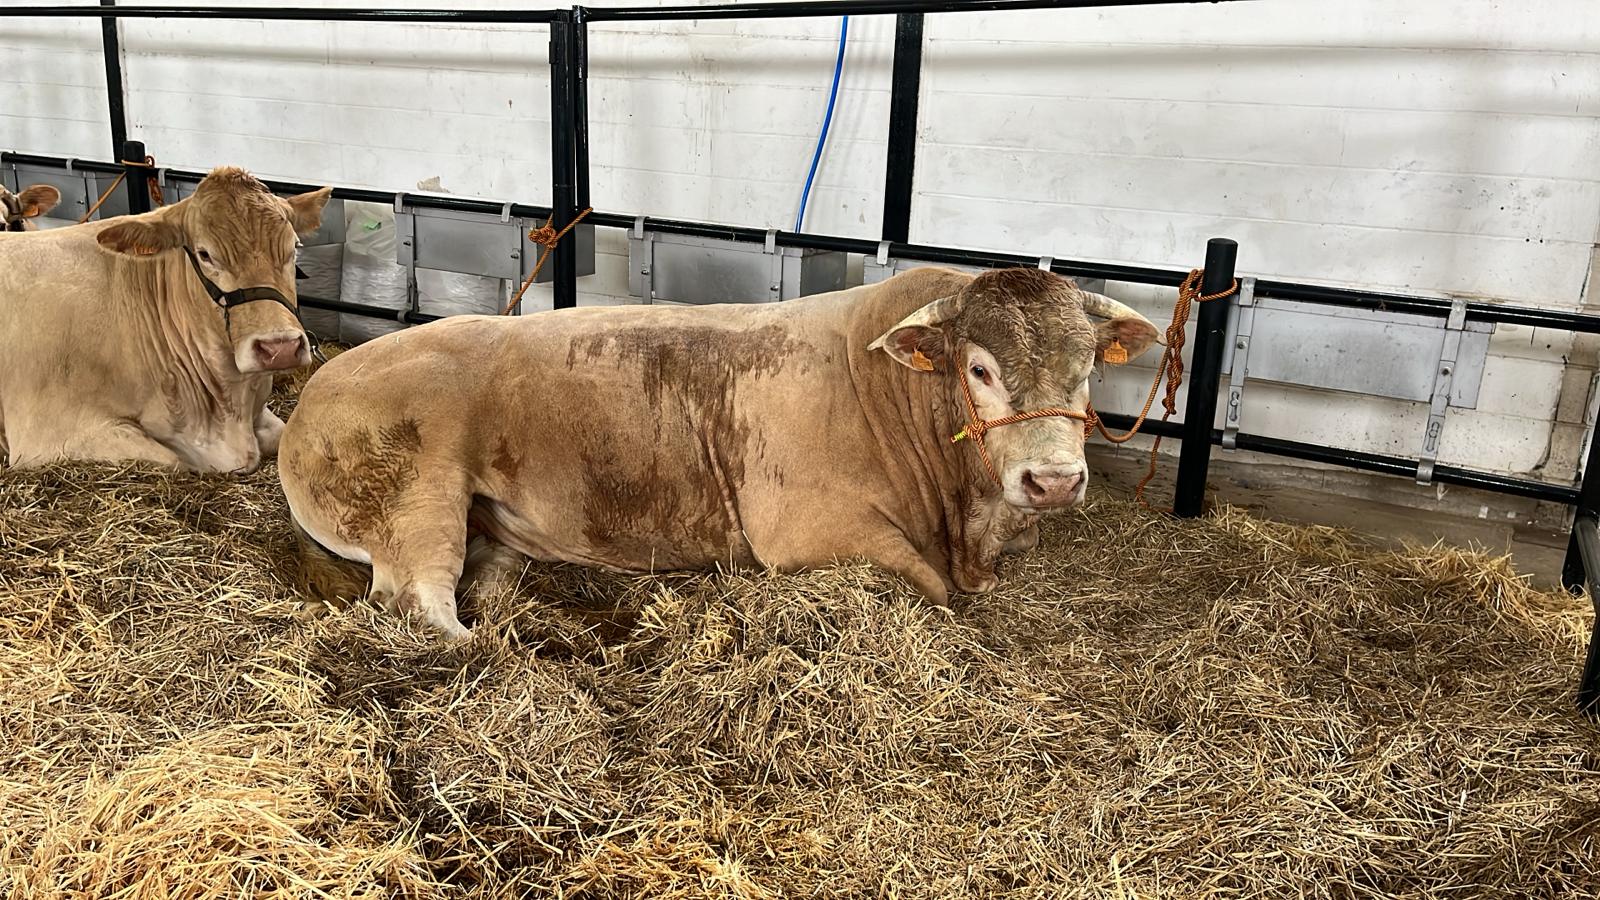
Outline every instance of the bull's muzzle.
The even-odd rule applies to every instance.
[[[250,342],[250,361],[254,363],[255,371],[276,371],[296,368],[310,363],[310,355],[305,336],[301,334],[274,336],[254,338]]]
[[[1031,466],[1024,468],[1013,484],[1008,486],[1008,500],[1016,506],[1033,511],[1048,511],[1069,508],[1082,502],[1086,491],[1087,473],[1081,464]]]

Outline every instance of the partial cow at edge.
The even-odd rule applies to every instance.
[[[1129,307],[1036,268],[969,274],[923,267],[873,285],[776,304],[587,308],[515,317],[453,317],[362,345],[331,360],[309,380],[284,433],[279,477],[303,541],[303,582],[315,592],[339,584],[347,597],[361,589],[329,554],[372,566],[371,593],[389,608],[418,614],[445,636],[467,635],[455,612],[459,582],[488,580],[527,557],[639,572],[735,566],[794,571],[859,557],[902,576],[924,596],[942,604],[951,592],[992,590],[1000,554],[1032,549],[1040,515],[1081,503],[1087,480],[1084,421],[1093,366],[1114,345],[1134,357],[1156,341],[1156,327]],[[990,422],[1030,412],[1040,415],[990,432],[986,460],[971,440],[951,441],[975,416]],[[468,516],[485,532],[468,550]]]
[[[30,467],[66,460],[139,461],[203,472],[251,472],[276,451],[283,424],[266,406],[274,373],[310,363],[309,340],[298,318],[295,271],[297,237],[317,230],[331,187],[283,200],[241,168],[214,169],[187,199],[149,213],[42,231],[0,235],[0,408],[0,456],[13,466]]]
[[[36,183],[17,194],[0,185],[0,216],[3,220],[2,232],[26,232],[39,230],[35,219],[48,213],[60,203],[61,195],[58,189],[50,185]]]

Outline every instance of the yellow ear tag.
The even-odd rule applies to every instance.
[[[1128,359],[1128,354],[1125,348],[1121,345],[1119,340],[1114,338],[1110,346],[1104,352],[1103,357],[1105,362],[1112,365],[1121,365],[1126,363]]]
[[[914,349],[913,353],[911,357],[912,367],[921,371],[934,371],[935,367],[931,360],[918,349]]]

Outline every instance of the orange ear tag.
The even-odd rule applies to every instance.
[[[921,371],[934,371],[935,367],[931,360],[918,349],[914,349],[913,353],[911,357],[912,367]]]
[[[1128,354],[1125,348],[1121,345],[1119,340],[1114,338],[1111,344],[1104,352],[1103,357],[1105,362],[1112,365],[1121,365],[1126,363],[1128,359]]]

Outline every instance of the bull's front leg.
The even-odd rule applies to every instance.
[[[261,459],[276,458],[281,435],[286,424],[270,410],[266,405],[262,405],[254,421],[253,428]]]
[[[996,567],[1002,552],[1020,552],[1032,548],[1038,541],[1037,516],[1020,513],[996,497],[986,500],[973,500],[969,508],[966,531],[952,553],[952,575],[960,590],[975,593],[986,593],[998,587]]]
[[[1002,552],[1006,554],[1019,554],[1035,549],[1040,539],[1039,525],[1035,523],[1026,527],[1015,536],[1005,542],[1002,546]]]

